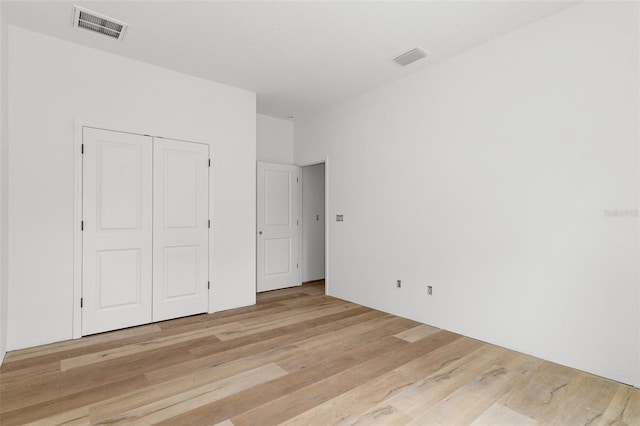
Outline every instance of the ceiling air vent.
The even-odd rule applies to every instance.
[[[109,37],[121,41],[124,36],[125,32],[128,27],[128,24],[114,19],[102,14],[74,5],[74,18],[73,23],[74,27],[80,28],[95,32]]]
[[[420,47],[415,48],[401,54],[393,59],[393,61],[402,66],[406,66],[414,62],[424,58],[430,53]]]

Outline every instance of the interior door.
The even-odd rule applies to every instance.
[[[208,215],[209,145],[159,138],[154,138],[154,187],[153,296],[153,321],[159,321],[208,311],[208,254],[209,220]]]
[[[259,292],[301,285],[299,264],[300,250],[299,212],[300,206],[300,196],[299,167],[293,166],[259,162],[257,167],[257,291]]]
[[[152,317],[151,293],[152,289],[152,141],[150,137],[90,128],[83,128],[83,227],[82,334],[86,335],[150,322]]]

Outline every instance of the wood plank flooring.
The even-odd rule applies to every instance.
[[[640,425],[640,390],[542,360],[324,295],[324,283],[318,283],[258,295],[257,305],[214,314],[189,317],[8,353],[0,371],[0,424],[82,425],[87,424],[246,425],[527,425],[541,424]]]

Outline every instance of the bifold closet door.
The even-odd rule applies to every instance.
[[[158,138],[154,138],[154,189],[153,202],[154,206],[153,261],[153,321],[157,321],[205,312],[208,310],[208,236],[209,220],[208,215],[209,145]]]
[[[83,285],[82,334],[85,335],[137,325],[150,322],[152,318],[152,142],[150,137],[90,128],[83,128]]]

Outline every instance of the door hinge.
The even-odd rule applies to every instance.
[[[208,167],[211,167],[211,159],[208,159]]]
[[[296,264],[297,269],[299,269],[299,264]]]
[[[297,177],[296,180],[296,182],[299,182],[299,177]]]
[[[211,220],[208,220],[208,228],[211,228]]]
[[[83,298],[81,298],[80,301],[80,307],[83,308]]]
[[[85,230],[84,229],[84,221],[81,221],[81,231]]]
[[[81,154],[84,154],[84,144],[81,144]]]
[[[208,281],[208,283],[206,284],[208,284],[207,288],[210,289],[210,281]]]
[[[299,226],[299,220],[297,220],[296,223],[297,226]]]

